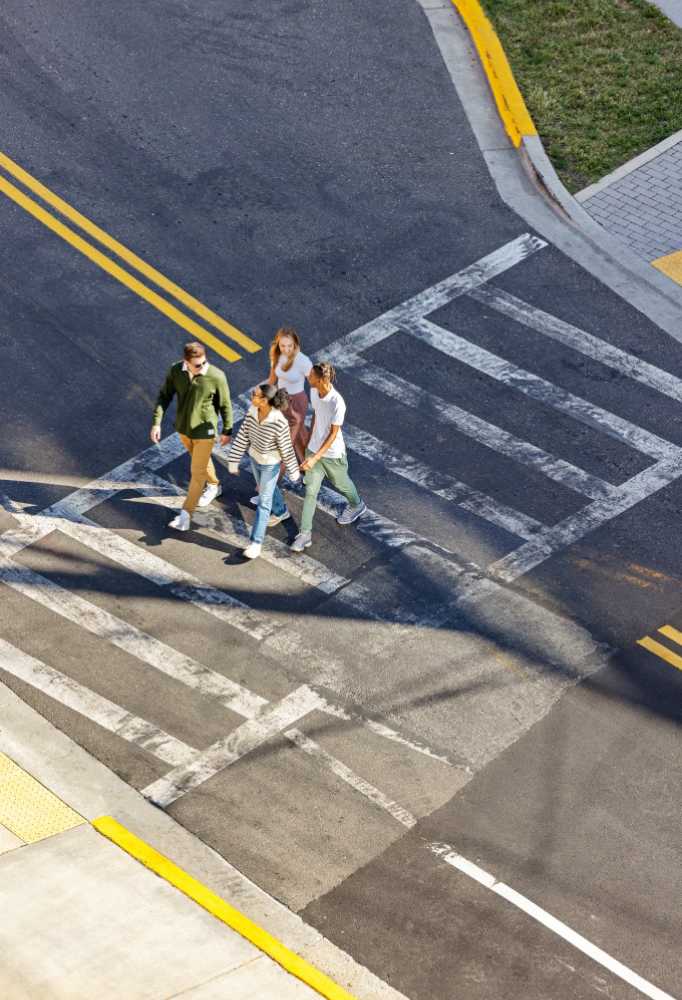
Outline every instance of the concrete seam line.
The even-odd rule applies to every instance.
[[[273,936],[171,861],[125,828],[112,817],[102,816],[92,821],[92,826],[98,832],[231,928],[276,962],[287,972],[300,980],[327,1000],[357,1000],[353,996],[319,970],[284,945]]]
[[[471,35],[479,55],[506,131],[515,147],[519,148],[524,137],[530,135],[537,135],[537,130],[517,84],[501,42],[478,0],[451,0],[458,11]]]

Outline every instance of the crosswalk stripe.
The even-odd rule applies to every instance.
[[[416,826],[417,820],[409,811],[392,800],[369,782],[355,773],[341,761],[326,751],[315,741],[296,728],[284,731],[284,736],[307,754],[322,764],[352,788],[386,812],[408,829]]]
[[[298,688],[260,714],[258,718],[248,720],[224,738],[217,741],[188,764],[174,768],[165,775],[145,788],[143,794],[161,807],[166,808],[175,801],[239,760],[262,744],[311,712],[321,707],[321,700],[313,690],[304,685]]]
[[[145,720],[133,714],[52,667],[20,650],[4,640],[0,638],[0,669],[40,691],[59,703],[86,717],[104,729],[137,746],[174,767],[191,763],[198,751]]]
[[[481,286],[468,292],[470,297],[512,319],[609,367],[634,380],[682,403],[682,380],[671,374],[629,353],[502,290],[491,286]]]
[[[661,643],[648,636],[646,636],[641,639],[637,640],[637,644],[641,646],[671,665],[682,671],[682,656],[669,649]]]
[[[617,488],[608,483],[481,418],[445,400],[358,356],[346,354],[332,357],[334,363],[366,384],[405,405],[420,411],[424,416],[455,427],[460,432],[490,449],[537,470],[567,488],[598,500],[615,496]]]
[[[659,459],[670,458],[680,450],[672,443],[532,373],[425,319],[420,319],[402,325],[402,329],[426,343],[433,348],[480,372],[605,434],[643,453]]]
[[[506,505],[439,470],[433,469],[411,456],[375,437],[366,431],[344,422],[343,429],[344,439],[349,449],[383,468],[444,499],[456,504],[466,510],[519,537],[527,539],[533,537],[544,525],[533,518]]]

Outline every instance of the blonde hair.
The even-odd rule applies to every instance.
[[[296,357],[300,350],[300,339],[295,329],[291,327],[281,327],[276,332],[269,349],[269,357],[272,371],[274,372],[280,359],[282,353],[279,345],[280,338],[287,337],[292,339],[295,348],[291,359],[282,365],[283,371],[288,371],[294,363]]]

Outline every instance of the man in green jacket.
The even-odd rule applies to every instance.
[[[170,527],[183,531],[189,530],[191,516],[197,506],[206,506],[222,491],[211,456],[218,430],[218,415],[222,420],[221,445],[226,445],[231,441],[232,425],[232,408],[228,384],[223,372],[208,363],[204,346],[196,341],[184,345],[184,360],[171,367],[159,392],[150,435],[152,442],[159,444],[161,437],[161,423],[165,412],[173,398],[177,396],[175,428],[191,457],[191,477],[187,496],[180,512],[170,523]]]

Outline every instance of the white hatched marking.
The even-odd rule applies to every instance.
[[[505,530],[522,538],[527,539],[534,537],[543,526],[541,522],[509,507],[457,480],[442,471],[431,468],[412,456],[404,453],[360,428],[344,423],[343,428],[344,439],[351,450],[376,463],[380,466],[444,499],[448,500]]]
[[[479,287],[469,293],[471,297],[514,320],[607,366],[677,401],[682,403],[682,380],[671,374],[594,336],[531,305],[500,289]]]
[[[644,429],[522,368],[425,319],[419,319],[403,326],[404,331],[428,344],[433,348],[482,373],[599,431],[634,449],[658,459],[670,458],[680,451],[675,445]]]
[[[605,968],[652,1000],[674,1000],[674,998],[604,951],[567,925],[527,898],[459,854],[447,844],[430,844],[430,850],[447,864],[474,879],[486,888],[503,898]]]
[[[143,794],[158,805],[164,808],[242,758],[262,744],[320,706],[321,702],[319,696],[307,686],[301,686],[265,711],[256,719],[248,720],[231,733],[201,753],[188,765],[175,768],[143,790]]]
[[[603,499],[615,496],[617,488],[597,477],[533,445],[447,401],[358,356],[333,354],[331,358],[334,364],[348,372],[366,384],[403,404],[416,409],[434,419],[454,426],[460,432],[493,450],[537,470],[567,488],[583,494],[593,499]]]
[[[141,748],[174,767],[189,764],[199,752],[146,720],[140,718],[41,661],[25,653],[4,640],[0,639],[0,669],[47,695],[52,699],[86,717],[104,729]]]
[[[408,829],[416,825],[417,819],[406,809],[391,799],[370,783],[350,769],[341,761],[326,751],[316,742],[311,739],[298,729],[294,728],[284,732],[284,736],[292,742],[300,749],[323,764],[337,776],[352,788],[386,812]]]

